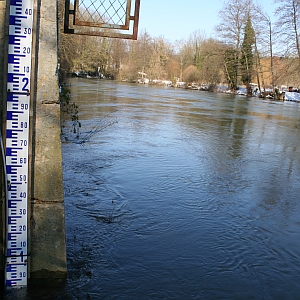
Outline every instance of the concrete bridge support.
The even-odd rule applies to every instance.
[[[29,160],[31,167],[29,172],[30,177],[29,194],[30,209],[29,224],[29,249],[30,253],[29,262],[30,282],[51,278],[59,280],[65,278],[67,273],[66,260],[65,221],[62,170],[62,155],[60,135],[60,107],[58,102],[59,96],[57,65],[57,0],[35,0],[35,29],[33,39],[33,73],[31,93],[31,110],[30,122],[32,146],[30,151]],[[5,16],[6,9],[9,5],[9,1],[0,0],[0,49],[6,49],[8,28]],[[0,102],[2,110],[2,128],[5,128],[5,115],[4,111],[6,98],[5,82],[6,74],[0,73],[0,91]],[[6,55],[0,50],[0,70],[6,70]],[[2,186],[2,199],[1,204],[3,212],[5,197]],[[0,273],[4,273],[2,259],[0,259]],[[3,249],[3,234],[0,242]],[[3,224],[3,213],[1,216]]]

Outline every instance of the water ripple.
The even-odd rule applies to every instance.
[[[98,132],[83,146],[64,142],[64,171],[69,275],[67,293],[73,299],[133,299],[139,297],[150,299],[295,299],[300,297],[299,261],[300,257],[300,228],[299,217],[300,135],[295,125],[299,123],[299,113],[284,107],[283,102],[272,105],[268,101],[208,93],[104,82],[93,82],[93,93],[81,91],[81,79],[76,79],[73,84],[75,89],[85,126],[84,132],[88,132],[101,116],[106,116],[108,122],[117,119],[117,123]]]

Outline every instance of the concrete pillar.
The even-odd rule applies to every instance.
[[[40,282],[46,279],[65,279],[67,274],[66,259],[65,221],[62,172],[62,153],[60,135],[60,107],[58,103],[59,95],[57,67],[57,0],[35,0],[35,9],[36,30],[33,39],[33,61],[35,65],[33,71],[35,75],[32,81],[32,114],[30,118],[30,124],[32,143],[29,160],[31,163],[29,192],[30,198],[30,215],[29,224],[30,228],[29,241],[29,247],[30,255],[29,260],[30,282],[36,281]],[[7,26],[5,26],[5,19],[6,1],[0,0],[0,49],[6,49],[5,40],[7,32]],[[6,98],[3,73],[0,71],[0,110]],[[0,51],[0,70],[5,70],[5,51]],[[0,257],[0,277],[4,273],[2,251]],[[1,207],[4,207],[4,192],[2,187]],[[3,235],[0,235],[0,245],[3,249]],[[0,213],[0,222],[4,215]]]
[[[59,93],[57,67],[57,1],[53,0],[39,0],[37,5],[36,58],[36,91],[33,109],[33,140],[32,157],[33,167],[32,171],[31,228],[31,251],[30,268],[31,280],[37,278],[66,278],[66,255],[65,222],[63,189],[62,168],[62,155],[60,135],[60,107],[58,103]]]

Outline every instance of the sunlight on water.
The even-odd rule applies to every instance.
[[[79,117],[83,125],[78,139],[65,129],[63,148],[69,279],[63,294],[71,299],[300,299],[300,240],[299,197],[300,153],[299,108],[288,106],[283,103],[195,91],[92,80],[71,79],[72,100],[79,106]]]
[[[72,99],[78,104],[82,123],[81,139],[97,124],[111,124],[92,135],[84,144],[64,143],[64,163],[67,217],[70,288],[71,297],[88,295],[92,298],[116,298],[127,299],[142,295],[148,299],[180,299],[193,298],[230,299],[253,298],[270,299],[280,296],[294,299],[299,296],[299,281],[300,231],[298,194],[299,190],[299,110],[285,106],[281,103],[191,91],[76,79],[72,81]]]

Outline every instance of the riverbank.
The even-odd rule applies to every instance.
[[[126,82],[145,85],[158,86],[163,86],[171,88],[176,88],[193,90],[198,91],[203,91],[229,94],[243,96],[247,96],[247,91],[245,86],[240,86],[235,90],[229,89],[227,85],[221,84],[205,84],[189,83],[177,81],[174,85],[171,80],[146,80],[148,81],[134,80],[132,81],[122,80],[122,82]],[[257,85],[253,83],[252,93],[251,97],[253,97],[278,101],[288,101],[300,103],[300,94],[298,89],[294,89],[290,87],[283,86],[274,90],[270,88],[263,89],[259,89]],[[93,76],[86,73],[73,73],[68,75],[71,77],[76,77],[89,79],[94,80],[116,80],[110,77],[106,78],[103,74]],[[118,82],[118,80],[115,81]]]

